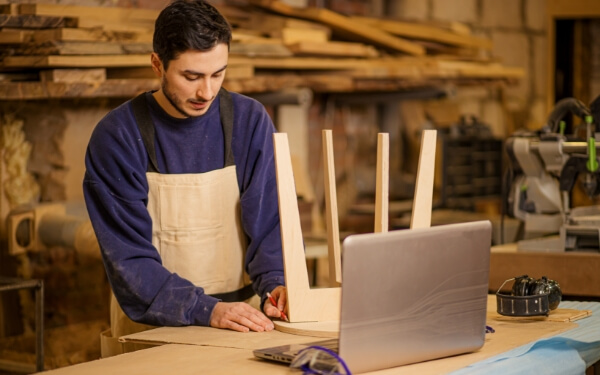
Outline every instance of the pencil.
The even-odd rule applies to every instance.
[[[270,293],[268,291],[266,294],[270,301],[273,306],[277,308],[277,303]],[[281,317],[284,320],[289,322],[288,318],[287,317],[283,311],[280,311]]]

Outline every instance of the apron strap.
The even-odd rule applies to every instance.
[[[147,172],[153,172],[160,173],[156,156],[155,143],[155,131],[154,124],[150,116],[147,105],[146,93],[142,93],[132,100],[132,104],[134,115],[150,160],[148,165]],[[225,148],[225,162],[224,167],[235,165],[231,144],[232,140],[233,124],[233,105],[231,96],[229,92],[222,87],[219,92],[220,108],[220,118],[223,131]]]
[[[135,118],[142,137],[143,142],[150,160],[147,169],[148,172],[154,172],[159,173],[158,165],[155,148],[155,128],[147,107],[146,93],[142,93],[132,100],[132,105]]]
[[[235,165],[235,163],[231,145],[232,141],[233,123],[233,117],[234,113],[231,95],[228,91],[221,87],[219,92],[220,104],[220,114],[221,122],[223,130],[225,147],[225,167]]]
[[[249,299],[255,295],[255,293],[252,287],[252,284],[249,284],[240,289],[231,292],[212,294],[209,295],[220,300],[224,302],[238,302],[245,301]]]

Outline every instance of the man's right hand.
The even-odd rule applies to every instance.
[[[210,321],[210,326],[217,328],[224,328],[242,332],[254,331],[259,332],[274,330],[274,326],[271,320],[258,310],[243,302],[236,302],[230,303],[222,302],[218,302],[213,310]]]

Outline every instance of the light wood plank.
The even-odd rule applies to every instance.
[[[106,55],[151,53],[153,49],[151,43],[130,43],[108,42],[101,42],[57,41],[47,41],[47,42],[35,44],[29,44],[17,49],[17,54],[22,55],[89,55]]]
[[[17,15],[18,13],[18,4],[14,3],[9,3],[11,4],[0,4],[0,14],[6,14]]]
[[[150,64],[150,56],[146,54],[141,55],[108,55],[86,56],[62,56],[58,55],[42,56],[8,56],[2,62],[2,66],[7,67],[99,67],[127,67],[146,66]]]
[[[269,74],[256,73],[252,79],[246,79],[232,80],[225,82],[225,87],[231,91],[253,93],[273,91],[277,91],[291,87],[307,87],[317,92],[350,92],[355,89],[355,85],[351,77],[339,75],[324,74],[289,74],[285,73]]]
[[[341,255],[339,229],[339,221],[337,199],[335,168],[332,133],[331,129],[322,130],[324,177],[326,212],[326,222],[329,262],[329,286],[335,287],[340,285],[342,281],[341,262]]]
[[[437,130],[422,130],[421,148],[419,158],[415,188],[414,201],[411,218],[410,229],[426,228],[431,226],[431,221],[434,177],[435,167],[435,159]]]
[[[287,314],[291,323],[299,322],[316,321],[338,320],[340,315],[341,288],[310,289],[303,244],[303,239],[292,170],[292,166],[287,134],[283,133],[277,133],[273,135],[275,155],[277,184],[279,204],[281,235],[284,265],[285,281],[288,295],[287,302]]]
[[[160,81],[156,79],[130,79],[126,80],[109,80],[99,83],[75,83],[53,82],[2,82],[0,85],[0,98],[4,100],[20,100],[41,99],[64,98],[130,98],[145,91],[156,90],[160,88]]]
[[[376,179],[375,221],[375,225],[374,232],[387,232],[389,227],[389,133],[379,133],[377,143],[377,156]]]
[[[89,29],[81,28],[58,28],[52,29],[33,31],[33,40],[39,43],[49,41],[76,41],[81,42],[85,41],[90,42],[104,42],[108,41],[127,42],[151,43],[153,36],[150,32],[142,33],[126,32],[110,31],[99,28],[93,28]]]
[[[301,41],[296,43],[288,44],[287,47],[294,55],[301,56],[309,55],[316,56],[332,56],[355,57],[379,57],[379,52],[373,46],[357,43],[331,41],[327,42],[313,42]]]
[[[380,46],[397,51],[419,56],[425,54],[425,50],[422,46],[395,36],[370,26],[354,22],[350,18],[326,9],[318,8],[295,8],[280,1],[268,0],[252,0],[251,3],[284,15],[307,19],[325,24],[330,27],[335,31],[349,35],[362,41],[367,41]]]
[[[325,70],[348,69],[364,66],[370,66],[371,62],[364,59],[351,59],[353,58],[342,59],[328,58],[294,57],[274,59],[268,58],[255,58],[234,56],[230,56],[229,65],[252,65],[257,68],[285,70],[289,69],[294,70]]]
[[[141,78],[148,79],[157,79],[156,73],[152,69],[148,61],[148,65],[144,67],[122,68],[112,68],[107,70],[107,79],[137,79]],[[254,67],[250,65],[228,65],[228,66],[225,72],[225,82],[232,80],[243,79],[249,79],[254,77]]]
[[[494,47],[491,39],[477,37],[469,35],[463,35],[444,30],[433,26],[411,22],[405,22],[386,20],[378,18],[362,17],[355,16],[350,19],[381,29],[395,35],[416,39],[430,41],[452,45],[490,50]]]
[[[29,42],[31,40],[33,32],[31,31],[22,30],[16,29],[4,28],[0,30],[0,44],[12,44],[10,45],[16,44],[16,45]]]
[[[311,29],[293,28],[287,27],[280,30],[274,31],[270,33],[271,37],[281,39],[284,45],[305,41],[310,42],[323,43],[329,41],[329,33],[325,31],[316,29]]]
[[[19,14],[55,16],[78,17],[90,17],[99,18],[107,20],[115,20],[131,22],[142,21],[149,23],[153,23],[160,12],[159,10],[136,8],[100,7],[83,6],[60,4],[46,4],[39,3],[35,4],[21,4],[19,7]]]
[[[35,29],[40,29],[60,27],[77,27],[78,23],[76,19],[64,17],[55,16],[19,15],[14,15],[0,14],[0,28],[12,28]]]
[[[547,0],[546,8],[551,19],[587,18],[596,18],[600,17],[600,3],[596,0]]]
[[[271,41],[247,39],[241,42],[235,42],[230,44],[230,53],[233,55],[243,55],[251,57],[289,57],[293,55],[291,51],[285,46],[281,42],[275,43]]]
[[[107,31],[142,33],[152,33],[154,28],[154,23],[139,23],[128,21],[129,22],[124,22],[117,19],[107,19],[95,17],[82,16],[77,18],[78,22],[78,27],[83,28],[100,28]]]
[[[284,28],[309,29],[320,30],[327,34],[327,39],[331,38],[331,28],[328,27],[320,23],[272,14],[269,14],[255,11],[250,14],[250,18],[248,22],[247,27],[254,30],[258,30],[266,34],[267,34],[275,30],[280,30]]]
[[[56,69],[40,71],[40,78],[42,82],[56,82],[75,83],[80,82],[97,83],[106,81],[106,69],[102,68],[98,68],[94,69]]]

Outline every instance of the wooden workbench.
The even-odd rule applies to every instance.
[[[517,243],[493,246],[491,250],[489,286],[491,291],[496,292],[505,280],[526,274],[532,277],[538,278],[545,276],[558,282],[564,295],[580,297],[600,297],[600,253],[594,252],[563,252],[551,253],[547,252],[517,251]],[[503,289],[512,286],[510,281]]]
[[[126,342],[140,342],[160,345],[144,350],[55,370],[47,372],[54,375],[91,374],[143,374],[147,375],[171,373],[176,374],[265,374],[299,374],[287,366],[253,358],[252,349],[284,344],[317,341],[322,339],[287,334],[275,331],[264,333],[241,333],[204,327],[164,327],[123,337]],[[544,337],[555,336],[578,327],[577,322],[557,322],[544,318],[530,318],[518,319],[502,317],[496,313],[495,300],[494,296],[490,296],[488,303],[488,315],[487,324],[495,327],[496,333],[486,335],[485,346],[476,352],[373,372],[372,374],[438,374],[450,372],[532,342]]]

